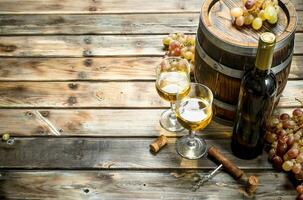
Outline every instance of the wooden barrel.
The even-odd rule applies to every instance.
[[[214,95],[214,114],[219,118],[233,122],[237,105],[241,79],[245,71],[253,68],[256,54],[259,36],[262,33],[268,31],[272,32],[276,35],[277,39],[273,60],[272,69],[276,75],[278,83],[278,100],[286,84],[290,69],[294,45],[294,40],[297,17],[293,4],[288,0],[283,0],[279,1],[280,10],[279,15],[279,20],[276,25],[272,25],[266,22],[260,30],[256,31],[249,26],[238,28],[232,25],[230,13],[230,8],[243,5],[242,0],[226,0],[222,1],[216,0],[205,0],[202,6],[199,25],[196,39],[195,68],[194,72],[196,81],[207,85],[212,91]]]

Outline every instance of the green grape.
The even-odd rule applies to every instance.
[[[2,135],[2,140],[5,141],[6,141],[10,139],[10,135],[7,133],[6,133]]]
[[[288,160],[284,162],[282,166],[282,169],[286,171],[288,171],[292,170],[293,166],[294,165],[292,161]]]
[[[172,42],[172,38],[168,36],[164,38],[163,39],[162,41],[165,46],[170,46],[168,45]]]
[[[277,23],[278,19],[278,17],[276,13],[272,18],[268,19],[268,22],[272,24],[273,24]]]
[[[264,15],[265,11],[263,10],[261,10],[258,15],[258,17],[262,19],[262,21],[265,21],[266,19]]]
[[[230,12],[231,16],[236,18],[242,16],[243,14],[243,9],[239,7],[234,7],[236,8],[232,8]]]
[[[193,53],[191,51],[187,51],[184,56],[184,58],[188,60],[192,60],[193,58]]]
[[[262,19],[258,17],[253,20],[252,25],[253,29],[258,30],[262,27]]]
[[[268,20],[272,20],[273,16],[274,18],[276,14],[277,15],[276,11],[274,7],[270,5],[271,6],[266,7],[264,11],[264,17]]]
[[[250,14],[244,17],[244,23],[245,25],[249,25],[253,22],[254,18],[253,15]]]
[[[273,0],[273,4],[276,5],[278,5],[278,0]]]

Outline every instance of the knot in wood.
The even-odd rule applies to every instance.
[[[88,50],[84,50],[86,51],[83,51],[83,56],[92,56],[92,51]]]
[[[68,103],[69,105],[73,105],[77,103],[77,98],[73,96],[72,96],[68,98]]]
[[[85,59],[83,62],[86,67],[88,67],[92,66],[93,62],[93,60],[91,59]]]
[[[84,37],[84,42],[87,44],[91,44],[92,42],[91,38],[90,37],[86,37],[85,39]]]
[[[14,45],[8,45],[0,44],[0,51],[7,52],[12,52],[16,50],[18,48]]]
[[[69,88],[74,90],[78,88],[78,84],[74,83],[70,83],[68,84]]]
[[[32,117],[33,115],[34,114],[30,111],[26,111],[25,115],[29,117]]]
[[[49,111],[40,111],[41,115],[44,117],[48,117],[49,115]]]

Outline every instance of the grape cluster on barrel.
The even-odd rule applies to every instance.
[[[235,7],[231,9],[230,13],[233,19],[234,24],[239,27],[243,26],[244,25],[251,25],[253,29],[258,30],[262,27],[264,21],[268,21],[271,24],[276,24],[278,20],[278,14],[280,10],[280,8],[278,4],[278,0],[243,0],[244,6],[242,7]]]
[[[166,50],[168,50],[168,55],[171,56],[175,56],[179,57],[179,56],[186,59],[191,63],[194,64],[195,44],[195,37],[190,35],[185,35],[182,33],[173,33],[164,38],[163,39],[163,44]]]
[[[268,121],[267,126],[267,130],[265,134],[265,141],[270,144],[270,149],[268,153],[269,159],[277,170],[282,170],[293,173],[296,179],[300,181],[303,180],[303,111],[298,108],[292,111],[292,116],[284,113],[277,117],[273,117]],[[298,185],[297,190],[300,195],[299,197],[303,199],[303,185]]]

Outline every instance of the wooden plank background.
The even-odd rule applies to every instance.
[[[221,173],[195,193],[189,190],[196,172],[205,173],[216,166],[213,162],[205,158],[198,161],[183,160],[174,150],[174,141],[188,132],[174,133],[163,130],[158,123],[161,112],[168,108],[168,103],[161,100],[154,88],[154,70],[164,53],[161,40],[166,34],[173,32],[182,32],[195,35],[202,0],[156,0],[152,1],[142,0],[72,0],[45,0],[41,1],[23,0],[0,0],[0,133],[9,132],[13,138],[13,145],[0,141],[0,199],[171,199],[247,199],[239,186],[227,173]],[[274,172],[265,154],[257,159],[250,161],[239,160],[232,155],[229,149],[229,139],[231,135],[231,127],[214,121],[199,134],[207,139],[208,144],[214,144],[249,174],[257,174],[261,182],[254,199],[294,199],[296,194],[293,186],[286,174]],[[303,23],[303,0],[293,0],[297,10],[298,22],[295,44],[295,53],[288,83],[275,113],[290,112],[295,107],[303,107],[303,80]],[[160,133],[169,137],[169,145],[156,155],[149,153],[148,146]]]

